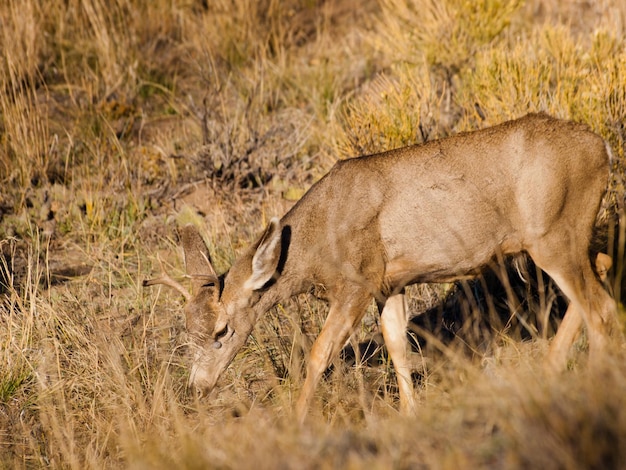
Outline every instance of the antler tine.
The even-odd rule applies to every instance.
[[[183,286],[178,282],[169,276],[165,270],[162,262],[159,256],[157,254],[157,260],[160,266],[161,270],[161,276],[157,278],[143,280],[143,286],[150,286],[160,284],[172,287],[182,294],[188,302],[192,296],[190,292]]]

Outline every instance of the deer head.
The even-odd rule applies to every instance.
[[[184,309],[192,353],[192,359],[189,384],[203,395],[208,394],[214,387],[220,375],[244,344],[261,312],[257,312],[255,308],[265,287],[277,276],[281,255],[282,239],[279,220],[275,218],[270,223],[261,237],[223,276],[218,276],[211,262],[208,249],[198,230],[192,225],[186,225],[181,231],[187,274],[191,280],[192,292],[187,291],[164,272],[161,277],[145,281],[144,285],[166,284],[182,292],[187,301]]]

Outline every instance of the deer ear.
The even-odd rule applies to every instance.
[[[257,290],[261,288],[274,277],[280,261],[282,246],[280,222],[278,218],[272,218],[265,231],[258,242],[256,250],[252,260],[252,273],[250,277],[246,282],[246,287],[252,290]]]
[[[184,252],[186,269],[187,273],[192,279],[192,292],[195,296],[202,287],[209,283],[218,282],[218,278],[211,264],[209,252],[205,243],[195,226],[188,224],[182,228],[182,241]]]

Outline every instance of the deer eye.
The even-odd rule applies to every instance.
[[[214,341],[213,346],[216,349],[220,349],[222,346],[222,341],[230,335],[228,334],[232,334],[229,328],[228,324],[222,328],[222,329],[215,333]]]
[[[209,281],[203,284],[202,283],[202,287],[214,287],[216,285],[215,281]]]
[[[222,339],[227,336],[229,331],[229,327],[227,323],[222,329],[215,333],[215,340],[219,342]]]

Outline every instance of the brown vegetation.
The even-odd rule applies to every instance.
[[[622,351],[596,370],[585,367],[585,355],[573,354],[567,373],[547,377],[540,366],[550,331],[512,339],[505,328],[490,331],[488,344],[464,344],[472,356],[441,344],[439,354],[418,359],[427,365],[419,379],[419,415],[402,419],[395,411],[398,390],[384,353],[373,367],[336,365],[318,391],[313,415],[305,429],[293,425],[292,400],[302,383],[302,359],[326,314],[326,307],[304,296],[267,314],[222,380],[220,393],[200,401],[187,390],[186,339],[181,297],[168,290],[142,290],[141,281],[159,271],[159,259],[174,275],[183,273],[176,228],[189,221],[206,230],[217,271],[224,270],[273,215],[281,215],[338,158],[373,152],[493,124],[537,110],[586,123],[610,142],[618,161],[615,174],[622,175],[626,133],[626,9],[621,1],[489,0],[271,1],[129,0],[8,0],[0,5],[0,285],[0,466],[14,468],[157,467],[382,467],[617,468],[626,460],[626,367]],[[411,292],[414,314],[436,304],[450,286],[418,287]],[[608,236],[616,263],[612,290],[621,299],[623,245],[618,242],[622,224]],[[612,221],[623,200],[623,181],[618,177],[611,185],[602,219]],[[375,332],[377,320],[372,307],[355,342]],[[534,303],[545,309],[552,297]]]

